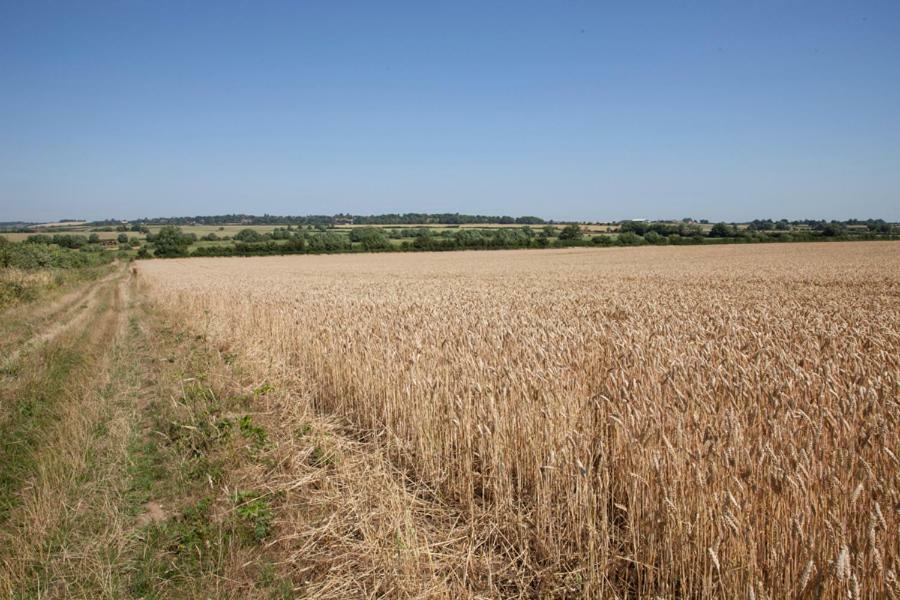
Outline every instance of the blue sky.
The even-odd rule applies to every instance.
[[[692,217],[713,219],[881,217],[900,221],[900,2],[803,1],[641,2],[161,2],[139,1],[111,3],[0,0],[0,221],[244,213],[297,214],[428,212],[534,215],[558,219],[597,220]]]

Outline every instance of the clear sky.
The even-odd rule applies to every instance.
[[[297,214],[439,212],[524,215],[583,220],[701,217],[711,219],[880,217],[900,221],[900,2],[722,0],[715,2],[452,1],[192,2],[138,1],[104,3],[0,0],[0,221],[243,213]]]

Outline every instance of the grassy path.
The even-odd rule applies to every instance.
[[[16,305],[4,311],[0,320],[0,364],[6,365],[14,363],[18,356],[42,341],[48,341],[63,330],[73,319],[89,308],[98,290],[104,287],[100,284],[115,276],[117,272],[109,272],[116,267],[91,268],[87,274],[65,284],[61,287],[47,291],[45,296],[40,301]]]
[[[243,438],[230,436],[232,420],[223,415],[228,404],[203,382],[208,364],[200,342],[167,328],[137,300],[133,278],[123,269],[51,307],[40,307],[25,316],[57,315],[56,334],[20,345],[21,351],[8,360],[7,382],[0,391],[0,597],[22,598],[239,597],[251,590],[289,590],[269,566],[261,583],[259,566],[266,567],[262,542],[271,524],[271,510],[250,491],[221,487],[231,470],[247,460]],[[20,322],[9,327],[25,331],[29,326]]]

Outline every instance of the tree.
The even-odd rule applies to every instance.
[[[265,236],[254,229],[246,228],[234,235],[234,239],[242,242],[251,243],[264,241]]]
[[[301,252],[305,250],[306,246],[306,242],[302,235],[296,235],[288,240],[285,246],[286,249],[295,252]]]
[[[98,234],[96,233],[91,233],[88,238],[88,243],[92,244],[96,244],[100,242],[100,238]]]
[[[366,251],[390,248],[391,244],[382,229],[374,227],[365,227],[363,228],[356,228],[351,231],[350,236],[351,242],[359,242]]]
[[[89,240],[86,236],[77,234],[54,234],[51,242],[62,247],[74,249],[80,248],[87,244]]]
[[[117,239],[118,243],[123,244],[127,244],[129,240],[127,233],[120,233],[117,235]]]
[[[650,244],[664,244],[668,243],[668,238],[664,237],[655,231],[651,230],[644,234],[643,236],[646,242]]]
[[[173,257],[186,256],[189,247],[195,238],[195,236],[188,234],[184,234],[179,227],[171,226],[164,226],[160,230],[154,237],[155,255],[162,257]]]
[[[731,226],[723,222],[714,224],[709,233],[709,237],[733,237],[735,234],[734,228]]]
[[[581,228],[578,224],[572,223],[564,227],[559,234],[559,240],[580,240],[583,235]]]
[[[821,231],[823,235],[829,237],[833,237],[842,235],[846,234],[846,228],[841,224],[836,222],[832,222],[822,226]]]
[[[641,221],[622,221],[619,226],[619,231],[622,233],[631,232],[641,236],[648,231],[649,227],[648,223]]]
[[[632,232],[628,231],[629,232],[620,233],[617,238],[617,242],[622,245],[630,246],[641,245],[645,244],[646,242],[642,236]]]

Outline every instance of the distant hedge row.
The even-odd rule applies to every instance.
[[[28,271],[42,269],[71,269],[102,265],[112,261],[113,257],[110,253],[100,250],[86,249],[76,250],[55,245],[39,243],[11,243],[0,237],[0,268],[14,268]]]
[[[250,243],[237,242],[233,245],[199,247],[189,254],[185,253],[180,256],[253,256],[299,254],[321,254],[344,253],[476,250],[602,246],[681,245],[737,244],[821,241],[876,240],[900,239],[900,236],[865,233],[854,235],[829,236],[814,232],[750,233],[729,237],[715,238],[674,234],[663,236],[651,231],[641,235],[629,231],[616,235],[599,235],[589,238],[581,236],[555,239],[540,236],[528,237],[509,230],[499,230],[482,236],[475,232],[459,232],[463,235],[451,237],[423,236],[395,245],[388,243],[369,241],[354,245],[348,237],[334,234],[311,236],[307,239],[297,237],[285,243],[270,241]]]

